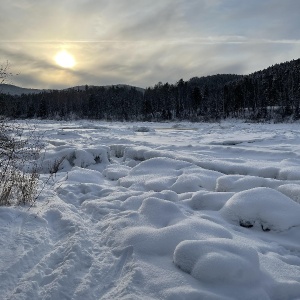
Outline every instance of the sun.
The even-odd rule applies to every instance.
[[[76,63],[74,58],[70,53],[65,50],[62,50],[55,55],[55,60],[58,65],[64,68],[72,68],[74,67]]]

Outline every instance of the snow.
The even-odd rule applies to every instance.
[[[269,188],[262,188],[258,187],[237,193],[229,199],[220,211],[220,213],[224,218],[234,222],[242,226],[246,226],[248,227],[258,225],[264,230],[277,230],[282,231],[287,230],[293,227],[300,227],[300,221],[299,217],[300,213],[300,205],[279,192]]]
[[[300,205],[300,185],[296,184],[283,184],[278,187],[278,191],[279,191],[293,200],[299,203]]]
[[[0,207],[0,287],[2,299],[180,299],[260,299],[283,300],[300,299],[300,133],[299,124],[247,124],[235,121],[216,123],[134,123],[78,121],[60,122],[33,120],[36,130],[43,133],[46,150],[37,162],[41,165],[40,185],[47,184],[34,207]],[[52,180],[48,181],[49,171],[57,171]]]
[[[176,248],[174,254],[174,262],[179,268],[188,273],[200,281],[205,282],[247,284],[256,283],[260,281],[259,257],[256,251],[246,245],[238,244],[230,239],[222,239],[210,239],[203,241],[182,241]]]

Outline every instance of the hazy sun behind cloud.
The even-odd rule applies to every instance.
[[[71,54],[65,50],[61,50],[56,54],[54,58],[56,63],[60,66],[64,68],[72,68],[75,66],[76,62],[72,54]]]
[[[124,83],[146,88],[160,82],[176,83],[180,78],[187,80],[192,77],[225,73],[248,74],[274,64],[298,58],[300,51],[300,20],[299,16],[300,1],[292,0],[258,0],[246,1],[196,0],[192,1],[176,0],[163,0],[159,1],[145,0],[80,0],[76,1],[66,0],[46,0],[42,1],[28,0],[1,0],[0,5],[1,16],[0,21],[0,62],[9,61],[12,73],[21,75],[13,77],[14,84],[30,88],[60,88],[85,84],[94,85],[106,85]],[[65,78],[58,82],[58,74],[64,74]]]

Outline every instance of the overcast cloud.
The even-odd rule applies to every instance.
[[[0,7],[1,14],[0,23],[0,63],[10,62],[12,72],[21,74],[12,78],[13,83],[24,87],[41,88],[58,88],[86,84],[102,85],[124,83],[144,87],[151,86],[160,81],[174,83],[181,78],[187,80],[192,77],[224,73],[247,74],[267,67],[273,64],[299,58],[300,48],[300,0],[184,0],[59,0],[1,0]],[[54,55],[63,48],[74,56],[77,63],[73,69],[63,69],[54,62]]]

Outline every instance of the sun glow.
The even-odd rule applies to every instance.
[[[72,68],[74,67],[76,63],[74,58],[70,53],[65,50],[62,50],[56,54],[55,59],[56,63],[60,66],[64,68]]]

